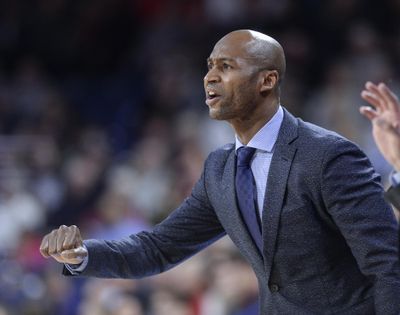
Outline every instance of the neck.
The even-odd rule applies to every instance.
[[[229,122],[233,128],[237,136],[242,144],[247,145],[254,136],[266,123],[270,121],[277,111],[279,106],[279,100],[275,100],[277,101],[272,104],[267,105],[269,106],[260,107],[253,112],[252,116],[244,119],[239,119]]]

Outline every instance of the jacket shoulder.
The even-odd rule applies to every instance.
[[[224,167],[227,160],[230,155],[233,151],[235,147],[234,143],[230,143],[222,146],[211,152],[208,156],[205,163],[205,168],[215,168],[219,169]]]
[[[314,148],[320,151],[322,149],[326,149],[338,146],[344,146],[353,148],[361,151],[358,145],[350,140],[339,134],[331,130],[326,129],[322,127],[309,122],[306,122],[298,118],[298,132],[299,138],[298,140],[301,145],[311,150]]]

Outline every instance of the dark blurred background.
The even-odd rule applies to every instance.
[[[366,80],[383,81],[398,92],[400,71],[400,0],[296,0],[136,0],[1,0],[0,8],[0,315],[257,315],[257,285],[251,269],[226,238],[172,271],[149,279],[134,281],[121,280],[69,279],[60,275],[61,266],[40,257],[38,249],[42,236],[61,224],[78,224],[85,238],[115,239],[151,227],[162,219],[189,194],[201,171],[204,159],[210,151],[227,142],[233,142],[233,135],[227,123],[210,121],[201,80],[206,72],[206,60],[215,42],[226,33],[239,28],[251,28],[274,36],[286,50],[288,71],[283,87],[282,104],[295,114],[345,135],[364,149],[385,181],[390,168],[378,152],[372,140],[369,123],[357,112],[362,102],[359,94]]]

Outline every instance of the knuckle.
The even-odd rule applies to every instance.
[[[72,249],[73,248],[73,244],[69,243],[70,242],[66,242],[63,244],[63,248],[66,250]]]
[[[47,247],[48,245],[47,246],[48,243],[47,238],[44,238],[41,243],[40,245],[40,249],[43,249]]]
[[[75,225],[72,225],[71,227],[74,234],[75,232],[75,235],[79,235],[80,232],[78,227]]]

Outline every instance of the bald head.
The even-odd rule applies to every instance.
[[[270,70],[277,70],[279,77],[279,82],[282,80],[285,74],[286,64],[284,52],[282,46],[274,38],[259,32],[251,30],[237,30],[227,34],[217,42],[214,49],[218,48],[220,49],[224,46],[229,47],[236,46],[241,52],[245,58],[251,60],[259,70],[265,69]]]
[[[248,30],[239,30],[227,34],[217,42],[207,61],[208,71],[204,78],[204,86],[206,94],[206,103],[209,107],[211,117],[215,119],[226,120],[233,124],[237,133],[246,129],[255,121],[264,124],[277,110],[280,103],[280,84],[285,72],[285,59],[282,47],[276,40],[264,34]]]

